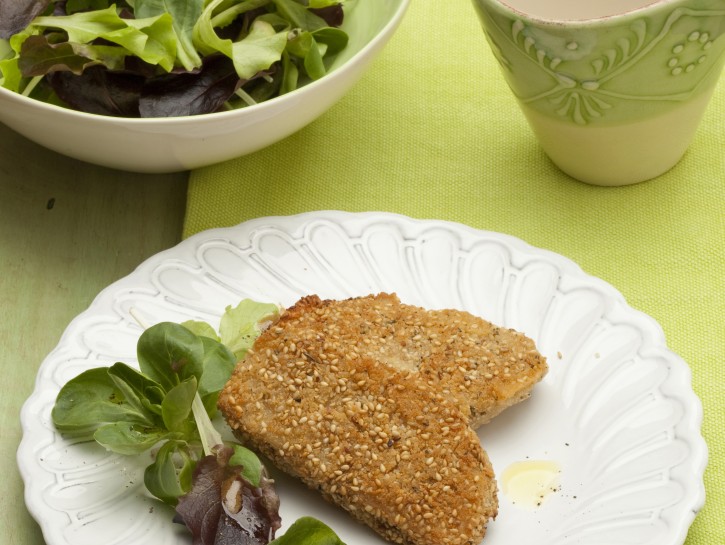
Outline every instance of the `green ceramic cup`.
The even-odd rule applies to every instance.
[[[490,46],[539,143],[555,164],[573,178],[596,185],[626,185],[651,179],[672,168],[684,154],[695,133],[725,63],[725,0],[473,0]]]

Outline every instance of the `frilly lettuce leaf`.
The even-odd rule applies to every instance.
[[[259,335],[270,323],[277,320],[281,309],[279,305],[268,303],[262,303],[249,299],[244,299],[236,307],[227,306],[221,318],[218,333],[208,323],[200,321],[186,321],[181,324],[198,335],[209,337],[221,343],[233,353],[237,360],[241,360]]]
[[[220,335],[221,343],[228,347],[238,359],[242,359],[261,332],[270,322],[276,321],[280,312],[280,306],[273,304],[256,302],[250,299],[245,299],[235,307],[227,306],[220,322]]]
[[[114,5],[106,9],[87,12],[80,12],[65,16],[41,16],[33,20],[26,32],[38,29],[60,29],[67,33],[69,42],[80,44],[89,44],[95,40],[102,39],[123,47],[131,54],[150,64],[159,65],[168,72],[173,69],[177,51],[177,43],[172,16],[166,13],[153,17],[137,19],[123,19],[117,12]]]
[[[215,31],[214,10],[225,0],[213,0],[204,9],[193,30],[193,42],[197,49],[206,55],[218,52],[232,59],[236,71],[240,79],[247,80],[252,78],[259,72],[268,69],[271,65],[280,60],[287,43],[287,30],[277,32],[272,25],[262,20],[255,20],[247,36],[236,42],[226,38],[220,38]]]

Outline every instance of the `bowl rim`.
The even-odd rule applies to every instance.
[[[254,105],[227,111],[185,116],[142,118],[117,117],[80,111],[45,102],[28,97],[0,86],[0,97],[22,105],[57,115],[65,116],[71,120],[76,119],[85,122],[108,122],[118,125],[140,126],[147,125],[175,125],[227,119],[252,114],[261,115],[268,109],[282,106],[287,102],[294,102],[301,96],[314,92],[316,88],[333,79],[339,79],[349,72],[360,58],[365,56],[387,38],[398,26],[412,0],[388,0],[399,4],[390,18],[365,45],[342,64],[319,79],[310,82],[284,95],[278,96]]]

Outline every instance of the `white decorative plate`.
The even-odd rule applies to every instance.
[[[392,214],[319,212],[298,216],[262,218],[231,228],[205,231],[144,262],[135,272],[105,289],[87,310],[70,323],[58,346],[41,365],[35,390],[22,409],[23,438],[17,455],[29,509],[41,526],[48,545],[155,545],[192,543],[182,527],[173,523],[171,511],[145,494],[141,477],[146,460],[113,456],[91,442],[60,437],[49,417],[59,387],[83,370],[120,361],[135,364],[135,345],[141,331],[128,312],[132,306],[149,322],[201,319],[216,325],[223,309],[245,297],[289,305],[303,294],[316,293],[325,298],[340,298],[382,291],[396,292],[404,302],[435,308],[449,307],[466,310],[530,335],[550,362],[550,372],[529,400],[509,410],[479,432],[499,477],[512,463],[536,460],[557,465],[559,482],[538,507],[526,507],[501,492],[499,517],[490,524],[486,545],[533,543],[541,545],[682,545],[692,520],[704,503],[703,475],[707,454],[700,430],[703,409],[691,388],[689,367],[666,347],[661,329],[651,318],[629,307],[613,287],[588,275],[569,260],[507,236],[440,221],[420,221]],[[383,540],[293,480],[278,476],[284,528],[302,514],[313,515],[333,527],[348,545],[383,545]]]

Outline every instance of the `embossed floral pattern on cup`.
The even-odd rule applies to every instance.
[[[522,16],[516,17],[485,0],[476,0],[475,4],[483,22],[487,37],[513,91],[521,102],[551,116],[583,125],[601,122],[614,122],[652,115],[688,99],[716,81],[722,69],[725,47],[725,4],[720,0],[697,2],[698,8],[681,7],[633,12],[614,25],[607,18],[571,25],[544,22]]]

